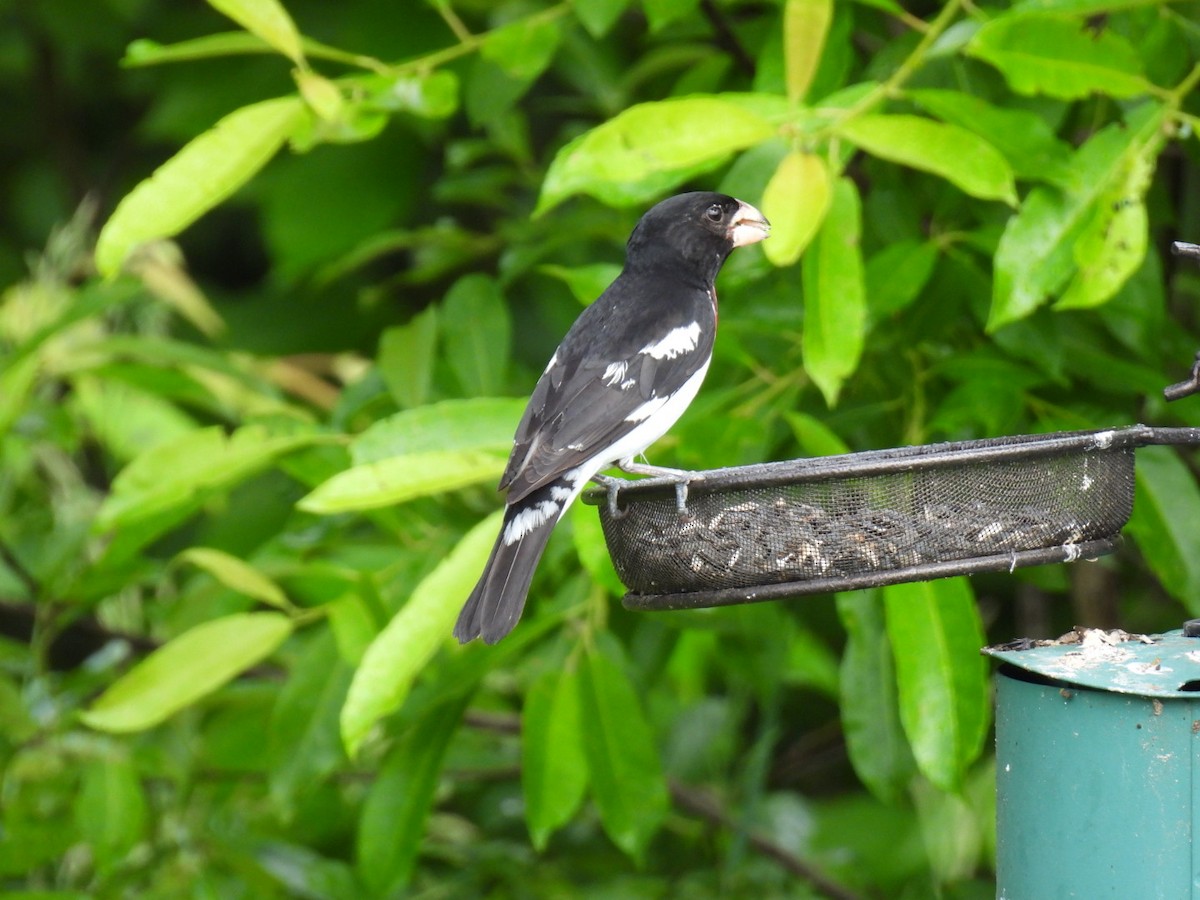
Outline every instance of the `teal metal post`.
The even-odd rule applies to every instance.
[[[1175,632],[1153,636],[1150,643],[1093,630],[1081,642],[1020,650],[990,649],[986,652],[1004,662],[997,676],[997,897],[1001,900],[1047,900],[1115,898],[1122,900],[1200,900],[1200,774],[1200,640]]]

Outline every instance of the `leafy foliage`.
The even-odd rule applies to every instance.
[[[770,242],[735,253],[722,276],[718,354],[699,400],[653,452],[655,461],[699,468],[936,440],[1149,421],[1200,424],[1187,400],[1168,410],[1159,397],[1194,355],[1200,274],[1161,252],[1171,238],[1199,241],[1197,4],[1078,0],[903,7],[892,0],[457,2],[210,0],[209,8],[147,3],[21,6],[9,53],[41,62],[0,72],[18,103],[3,125],[14,152],[0,246],[0,673],[0,884],[49,895],[387,897],[398,894],[991,897],[990,710],[980,642],[1062,630],[1095,614],[1150,631],[1169,627],[1196,605],[1196,473],[1187,458],[1164,448],[1144,454],[1129,547],[1113,560],[757,606],[656,616],[625,611],[593,511],[576,508],[553,539],[519,629],[497,647],[453,645],[448,632],[498,529],[493,491],[522,402],[570,319],[618,270],[622,241],[644,207],[674,189],[718,188],[763,207],[776,226]]]

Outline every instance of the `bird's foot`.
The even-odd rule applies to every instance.
[[[675,488],[677,512],[681,515],[687,515],[687,502],[689,485],[694,482],[703,480],[703,473],[699,472],[651,465],[637,462],[631,458],[620,461],[616,464],[618,468],[627,473],[644,475],[662,479],[669,483],[673,483]]]

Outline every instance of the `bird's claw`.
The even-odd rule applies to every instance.
[[[620,489],[624,480],[600,474],[594,474],[591,480],[606,490],[606,500],[607,508],[610,518],[619,519],[627,515],[627,510],[621,509],[618,502]]]
[[[676,507],[677,512],[681,517],[688,515],[687,503],[691,482],[704,480],[701,473],[683,470],[654,467],[652,477],[674,486]],[[628,510],[619,506],[619,492],[627,483],[625,479],[597,474],[590,479],[595,483],[606,490],[606,504],[608,513],[611,518],[618,519],[628,514]]]

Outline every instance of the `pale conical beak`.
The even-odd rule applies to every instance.
[[[730,229],[730,237],[734,248],[762,241],[769,236],[771,226],[767,219],[754,207],[744,202],[739,201],[740,205]]]

